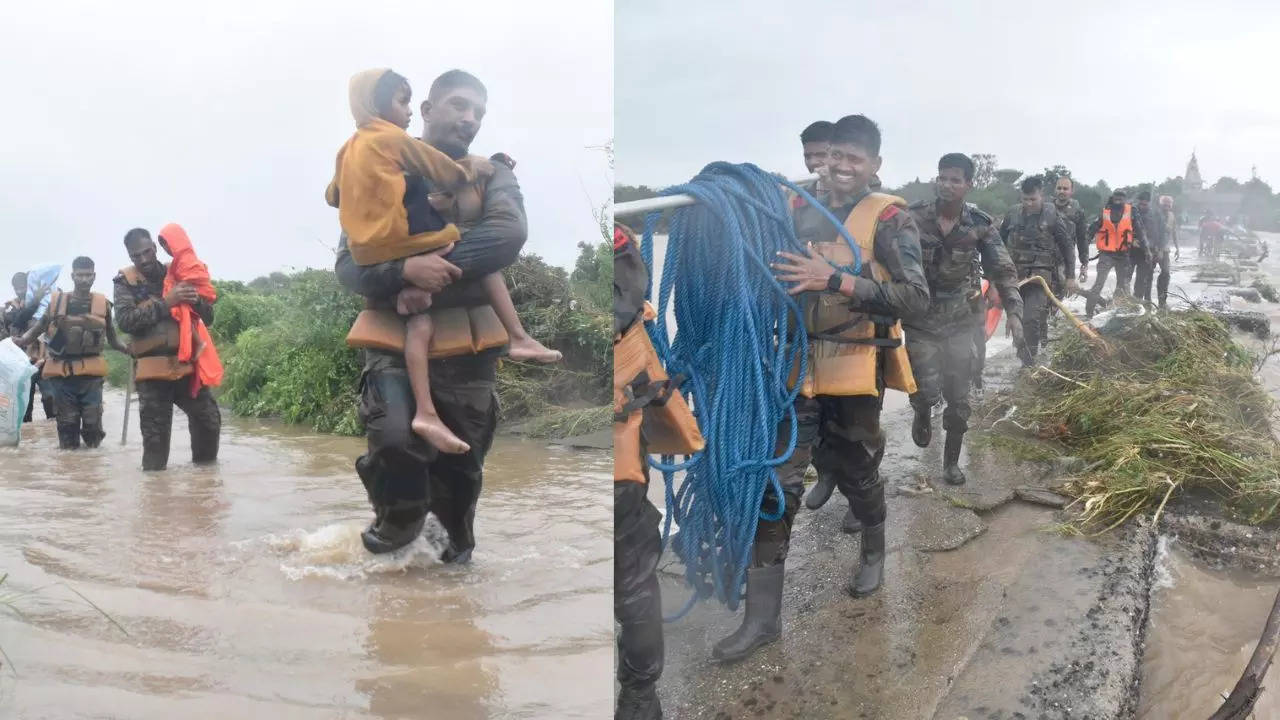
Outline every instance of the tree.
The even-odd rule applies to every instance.
[[[1022,171],[1013,169],[1002,169],[994,171],[994,175],[997,181],[1005,185],[1012,185],[1023,176]]]
[[[1177,203],[1183,194],[1183,178],[1179,176],[1172,178],[1168,178],[1157,186],[1154,192],[1158,195],[1170,195]]]
[[[997,159],[994,154],[979,153],[971,155],[971,158],[975,165],[974,178],[974,187],[980,189],[988,186],[995,182],[995,173],[997,165]]]
[[[933,183],[922,181],[918,178],[900,187],[892,190],[891,193],[903,198],[909,203],[933,200],[936,196],[935,188]]]
[[[1046,191],[1052,193],[1056,185],[1057,180],[1063,177],[1071,178],[1071,172],[1066,166],[1059,164],[1049,168],[1045,168],[1043,175],[1044,186]]]
[[[1241,182],[1231,177],[1223,176],[1211,187],[1215,192],[1231,193],[1240,192],[1242,188]]]

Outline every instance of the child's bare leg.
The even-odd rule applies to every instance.
[[[431,317],[423,312],[408,317],[406,324],[405,355],[407,369],[416,407],[416,412],[411,424],[412,430],[441,452],[451,454],[465,453],[470,449],[469,445],[456,436],[441,420],[431,398],[428,367],[428,353],[432,332]]]
[[[547,348],[526,332],[519,318],[501,273],[495,272],[484,277],[481,282],[498,317],[510,337],[509,356],[515,360],[527,360],[544,363],[556,362],[562,359],[562,354],[558,351]]]

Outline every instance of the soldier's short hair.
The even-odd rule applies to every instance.
[[[1021,190],[1023,194],[1030,195],[1041,191],[1043,186],[1043,179],[1037,175],[1033,175],[1023,180],[1021,184]]]
[[[966,182],[972,182],[974,177],[975,167],[974,163],[967,155],[960,153],[949,153],[942,156],[938,163],[938,170],[940,174],[944,168],[958,169],[962,171]]]
[[[834,133],[835,123],[823,120],[812,122],[803,130],[800,137],[802,143],[819,142],[830,142]]]
[[[850,144],[858,146],[867,151],[873,157],[878,157],[880,153],[881,135],[878,126],[871,120],[863,115],[850,115],[842,118],[836,122],[831,142],[833,144]]]
[[[142,239],[150,240],[151,236],[147,230],[142,228],[133,228],[126,233],[124,237],[124,243],[126,247],[133,243]]]
[[[1055,186],[1060,181],[1064,179],[1070,183],[1073,188],[1074,186],[1074,182],[1073,178],[1069,175],[1060,175],[1055,178]]]
[[[86,256],[79,256],[74,259],[72,263],[72,270],[93,270],[95,266],[93,260]]]
[[[1149,202],[1151,199],[1151,194],[1148,190],[1143,190],[1138,194],[1137,199],[1140,201],[1144,201]]]
[[[442,74],[435,79],[429,89],[427,99],[433,102],[438,100],[443,94],[460,87],[466,87],[474,90],[487,100],[487,90],[483,83],[475,76],[465,71],[458,69],[451,69]]]

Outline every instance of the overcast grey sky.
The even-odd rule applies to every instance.
[[[769,170],[803,173],[799,133],[809,122],[862,112],[881,125],[885,185],[934,176],[938,157],[949,151],[995,153],[1001,166],[1036,171],[1061,162],[1090,184],[1102,177],[1113,185],[1182,175],[1194,147],[1208,183],[1226,174],[1245,180],[1256,163],[1259,176],[1280,188],[1280,95],[1275,92],[1280,9],[1274,2],[1098,2],[867,2],[863,0],[810,0],[800,3],[753,0],[618,0],[616,14],[616,176],[619,183],[663,186],[687,180],[709,161],[753,162]]]
[[[417,105],[438,73],[457,66],[478,75],[489,89],[488,115],[471,149],[483,155],[503,150],[515,158],[531,224],[527,250],[571,268],[578,241],[599,239],[592,211],[609,198],[611,175],[605,153],[587,146],[605,144],[612,135],[612,8],[608,2],[489,0],[463,3],[307,0],[235,0],[213,3],[127,0],[50,2],[7,3],[0,29],[0,77],[10,109],[0,115],[0,260],[5,297],[10,274],[47,261],[64,263],[63,287],[69,287],[69,262],[78,254],[90,255],[98,265],[97,289],[107,290],[116,269],[128,263],[121,238],[134,225],[155,231],[169,221],[182,223],[216,278],[247,279],[275,270],[331,266],[339,229],[336,212],[322,200],[338,149],[354,130],[347,99],[347,80],[358,70],[388,65],[410,79],[414,93],[413,135],[422,132]]]

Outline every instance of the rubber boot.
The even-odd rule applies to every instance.
[[[844,517],[842,523],[842,532],[849,534],[857,534],[863,529],[863,525],[853,512],[849,507]]]
[[[617,706],[614,718],[618,720],[659,720],[663,717],[660,701],[654,685],[650,684],[642,688],[633,688],[623,687],[619,693]]]
[[[879,525],[864,528],[862,532],[862,542],[860,562],[854,572],[848,589],[853,598],[864,597],[876,591],[881,586],[885,553],[885,525],[882,521]]]
[[[943,479],[947,484],[955,486],[962,485],[966,482],[966,478],[959,466],[959,460],[961,452],[963,437],[963,433],[947,432],[944,449],[944,464]]]
[[[44,414],[46,420],[56,419],[57,415],[53,396],[42,393],[41,398]]]
[[[732,662],[745,658],[756,648],[776,641],[781,635],[781,605],[785,562],[781,562],[765,567],[748,569],[744,618],[740,627],[733,633],[716,644],[712,651],[712,659],[721,662]]]
[[[835,487],[835,480],[827,474],[819,471],[817,480],[806,496],[804,502],[806,507],[811,510],[816,510],[820,508],[830,499]]]
[[[932,433],[932,424],[931,407],[913,406],[914,412],[914,418],[912,426],[912,439],[917,446],[923,448],[928,447],[931,441]]]
[[[425,513],[414,511],[388,511],[383,514],[373,527],[362,532],[361,539],[366,549],[373,554],[383,554],[393,552],[409,544],[421,535],[425,522]]]

